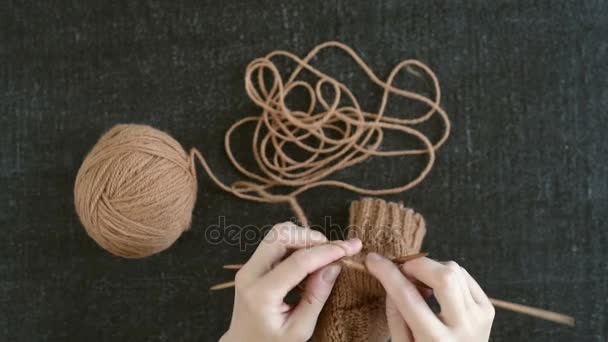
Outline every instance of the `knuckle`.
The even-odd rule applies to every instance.
[[[274,225],[270,232],[272,232],[278,235],[282,235],[286,233],[289,229],[287,225],[284,223],[281,223]]]
[[[305,269],[307,266],[310,259],[310,254],[308,250],[306,249],[300,249],[292,254],[291,259],[293,263],[293,266],[298,269]]]
[[[286,221],[276,225],[278,228],[283,229],[290,231],[292,231],[295,229],[299,228],[297,225],[290,221]]]
[[[457,276],[458,278],[458,273],[451,267],[447,267],[440,270],[438,274],[438,283],[439,287],[446,288],[448,288],[456,285],[458,281]]]
[[[449,261],[445,263],[445,266],[450,269],[454,272],[460,272],[461,270],[461,266],[460,268],[459,264],[454,261]]]
[[[255,297],[252,293],[251,289],[245,286],[236,284],[235,289],[236,294],[240,299],[246,301],[244,302],[249,302],[253,296],[254,297]]]
[[[236,290],[242,290],[245,288],[246,278],[246,272],[242,269],[241,269],[236,273],[235,278],[235,286]]]
[[[254,307],[256,306],[255,301],[257,297],[256,295],[251,288],[247,287],[236,288],[235,298],[238,298],[239,302],[243,303],[248,307]]]
[[[493,320],[495,316],[495,307],[490,303],[488,306],[487,310],[488,314],[487,317],[488,317],[490,321],[494,321]]]
[[[325,241],[327,241],[327,238],[322,232],[314,230],[315,229],[309,229],[304,231],[307,232],[308,236],[307,237],[312,240]]]
[[[283,241],[289,238],[292,234],[295,228],[294,224],[290,222],[285,222],[277,224],[270,230],[272,231],[266,236],[270,238],[274,241]]]

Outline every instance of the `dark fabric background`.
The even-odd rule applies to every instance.
[[[233,290],[209,293],[209,285],[230,279],[233,273],[220,269],[223,263],[245,261],[255,248],[205,242],[205,230],[225,215],[226,224],[263,226],[286,220],[292,216],[287,206],[250,203],[224,193],[199,172],[200,190],[192,227],[170,250],[143,260],[126,260],[111,256],[88,238],[74,213],[72,187],[81,160],[103,132],[118,122],[148,123],[170,133],[187,148],[195,146],[202,150],[219,176],[227,182],[240,179],[223,153],[223,134],[233,121],[258,112],[244,92],[243,71],[250,60],[279,48],[303,54],[320,42],[337,39],[353,46],[383,78],[402,59],[417,58],[432,66],[442,83],[443,105],[453,118],[453,132],[428,179],[411,191],[386,198],[405,202],[427,217],[429,231],[424,248],[438,259],[454,259],[468,269],[493,297],[534,305],[574,315],[579,325],[570,328],[498,310],[492,335],[494,341],[604,341],[608,336],[607,224],[608,204],[608,71],[608,7],[605,1],[287,1],[190,1],[186,2],[44,1],[7,1],[1,6],[0,83],[0,341],[68,340],[147,341],[217,340],[229,324]],[[322,188],[305,193],[300,199],[312,222],[321,225],[331,216],[332,231],[345,224],[349,202],[360,196],[341,190]],[[421,160],[376,159],[341,175],[362,185],[377,186],[402,182],[420,167]],[[324,69],[332,73],[356,72],[353,65],[336,59]],[[359,75],[348,84],[373,100],[376,95]],[[248,152],[249,146],[243,139],[236,151]],[[399,135],[386,137],[390,146],[398,143]],[[397,105],[397,112],[409,111]]]

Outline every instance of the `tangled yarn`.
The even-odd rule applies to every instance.
[[[327,42],[317,46],[303,58],[286,51],[275,51],[250,63],[245,72],[245,88],[251,100],[261,108],[261,114],[244,118],[234,123],[227,131],[224,142],[226,153],[234,167],[248,179],[227,185],[214,174],[199,150],[193,148],[188,155],[171,136],[150,127],[139,125],[118,125],[105,134],[86,157],[79,171],[74,188],[76,209],[87,232],[99,245],[116,255],[127,257],[142,257],[159,252],[171,245],[190,224],[196,193],[195,160],[199,161],[210,178],[221,188],[243,199],[271,203],[288,202],[302,226],[308,226],[308,221],[296,197],[303,192],[319,186],[341,187],[364,195],[385,195],[405,191],[417,185],[428,175],[435,161],[435,152],[449,137],[450,122],[446,113],[439,105],[441,94],[437,78],[425,64],[415,60],[405,60],[394,67],[385,82],[378,78],[352,49],[340,42]],[[416,177],[400,185],[382,189],[367,189],[342,181],[326,178],[338,171],[364,161],[372,156],[385,157],[404,155],[428,155],[426,164]],[[340,81],[315,68],[311,62],[320,51],[329,48],[341,49],[358,64],[370,80],[383,91],[379,107],[376,111],[364,111],[354,93]],[[249,170],[234,157],[231,141],[236,130],[246,124],[255,125],[251,151],[259,170]],[[426,108],[424,113],[412,118],[401,118],[384,115],[389,96],[400,96],[420,103]],[[432,85],[433,96],[429,97],[394,86],[394,78],[404,70],[429,79]],[[393,130],[414,137],[422,143],[423,148],[381,150],[385,130]],[[443,135],[434,143],[415,127],[431,119],[437,113],[444,124]],[[297,88],[303,88],[308,95],[308,110],[291,110],[285,100]],[[285,79],[274,61],[281,56],[296,64],[293,70]],[[301,79],[305,71],[318,79],[314,84]],[[273,192],[273,188],[292,188],[286,193]]]
[[[393,68],[386,81],[382,81],[350,47],[338,42],[330,41],[317,46],[302,59],[288,51],[274,51],[264,57],[253,60],[247,67],[245,75],[245,88],[249,97],[262,110],[261,115],[246,117],[234,123],[226,132],[224,144],[227,155],[234,167],[249,179],[226,186],[215,176],[199,151],[193,148],[191,156],[198,158],[205,170],[217,185],[241,198],[262,202],[289,202],[301,225],[308,226],[308,221],[295,196],[315,187],[328,186],[340,187],[364,195],[386,195],[405,191],[417,185],[428,175],[435,161],[435,152],[448,138],[451,126],[447,114],[440,106],[441,93],[437,77],[428,66],[416,60],[404,60]],[[404,184],[384,189],[367,189],[346,182],[325,179],[335,172],[364,161],[372,156],[384,157],[427,154],[427,163],[417,176]],[[340,49],[353,59],[372,82],[383,90],[379,108],[372,113],[362,109],[356,96],[345,84],[315,68],[310,61],[322,51],[329,48]],[[249,171],[234,156],[231,146],[231,138],[235,131],[245,124],[255,124],[252,146],[252,153],[260,172]],[[403,97],[418,102],[427,108],[424,113],[412,118],[399,118],[385,115],[385,111],[390,95]],[[395,77],[405,69],[419,77],[429,77],[434,94],[432,98],[393,85]],[[420,141],[425,148],[416,149],[380,150],[385,130],[394,130],[414,137]],[[414,127],[431,119],[437,113],[444,124],[444,131],[438,141],[433,143],[421,132]],[[289,109],[286,99],[296,88],[303,88],[309,96],[308,109],[304,111]],[[285,80],[274,60],[282,56],[297,65]],[[270,193],[271,188],[279,186],[295,188],[291,192],[284,194]],[[300,78],[305,70],[319,79],[314,85]],[[330,87],[332,97],[327,99],[323,87]],[[294,155],[303,153],[308,157],[298,160]]]

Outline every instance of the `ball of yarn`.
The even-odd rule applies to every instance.
[[[192,212],[196,200],[197,184],[195,171],[188,155],[179,143],[166,133],[145,125],[122,124],[114,127],[102,136],[83,161],[77,176],[74,189],[76,211],[89,236],[105,249],[115,255],[130,258],[146,257],[164,250],[174,243],[184,230],[190,227]]]

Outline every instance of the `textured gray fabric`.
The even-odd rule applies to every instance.
[[[170,133],[187,148],[195,145],[205,153],[217,174],[227,182],[239,179],[223,153],[223,133],[235,119],[257,112],[243,90],[243,71],[250,60],[278,48],[302,54],[322,41],[338,39],[354,47],[379,75],[386,75],[394,64],[405,58],[418,58],[433,67],[443,85],[443,103],[454,123],[453,135],[440,153],[430,177],[414,190],[386,199],[404,202],[425,216],[428,232],[423,249],[438,259],[453,259],[465,266],[494,297],[535,305],[576,316],[580,325],[572,329],[498,310],[492,336],[494,341],[604,341],[608,336],[607,303],[608,125],[608,7],[605,1],[278,1],[142,1],[7,1],[1,6],[0,17],[0,256],[0,340],[214,341],[226,330],[232,307],[232,290],[210,293],[209,285],[231,279],[233,272],[221,270],[223,262],[244,262],[255,248],[247,242],[214,244],[205,237],[209,227],[223,221],[227,225],[266,225],[290,219],[289,207],[243,202],[220,190],[199,172],[200,190],[192,228],[168,252],[143,260],[126,260],[110,256],[87,237],[73,210],[72,185],[81,160],[103,131],[120,122],[147,123]],[[300,200],[311,221],[335,235],[347,221],[349,202],[359,196],[336,189],[318,189],[304,194]],[[364,164],[342,174],[341,178],[371,187],[401,182],[421,166],[420,160],[387,160]],[[378,90],[360,83],[362,74],[330,52],[324,69],[340,75],[372,106]],[[407,103],[393,103],[392,113],[407,112]],[[250,147],[243,139],[236,152],[247,153]],[[387,136],[388,145],[399,144],[401,137]]]

